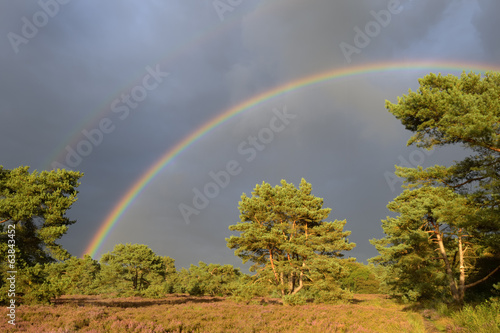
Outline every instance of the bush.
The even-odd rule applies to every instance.
[[[142,292],[142,296],[149,298],[159,298],[165,296],[166,293],[165,290],[164,286],[160,285],[152,285]]]
[[[177,274],[175,278],[167,279],[165,288],[170,292],[183,293],[188,293],[194,296],[208,295],[213,296],[223,296],[232,295],[238,287],[240,278],[244,275],[239,270],[231,265],[207,264],[203,262],[199,262],[199,266],[191,265],[189,270],[182,268]]]
[[[284,295],[282,298],[283,304],[285,305],[289,305],[293,306],[298,305],[304,305],[307,303],[307,299],[302,295],[299,293],[291,295]]]
[[[19,269],[18,270],[16,284],[16,297],[19,297],[17,301],[18,303],[27,305],[38,304],[50,304],[51,300],[61,294],[61,290],[58,285],[51,284],[48,280],[48,276],[47,272],[44,268],[44,265],[36,264],[35,266]],[[7,296],[7,292],[3,290],[4,288],[8,288],[8,285],[3,285],[1,296]]]
[[[373,294],[380,293],[380,282],[374,272],[376,268],[372,265],[365,265],[361,263],[353,262],[349,262],[345,264],[349,271],[349,272],[345,278],[341,279],[341,284],[342,288],[350,290],[355,293],[369,294]]]

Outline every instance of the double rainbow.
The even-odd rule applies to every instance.
[[[500,71],[499,65],[479,63],[444,61],[412,61],[410,62],[379,62],[344,68],[339,68],[300,78],[276,87],[250,98],[235,106],[219,114],[192,132],[172,147],[168,148],[164,154],[134,181],[132,185],[108,214],[95,234],[83,253],[95,257],[101,247],[127,209],[151,181],[159,173],[177,156],[213,129],[241,113],[283,94],[327,81],[373,73],[392,72],[410,70],[432,70],[458,72],[467,71],[481,72],[490,71]]]

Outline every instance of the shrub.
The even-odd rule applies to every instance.
[[[298,293],[297,294],[285,295],[282,298],[282,300],[284,305],[289,305],[293,306],[298,305],[304,305],[307,303],[307,299],[302,294]]]
[[[380,286],[380,282],[374,272],[376,268],[372,265],[364,265],[361,263],[353,262],[349,262],[345,264],[349,270],[348,274],[345,278],[341,279],[341,284],[343,288],[348,289],[355,293],[372,294],[379,293]]]
[[[159,298],[164,296],[165,294],[165,290],[164,286],[158,285],[152,285],[142,292],[142,296],[149,298]]]

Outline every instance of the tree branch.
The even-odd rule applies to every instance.
[[[494,273],[500,269],[500,265],[491,272],[483,278],[475,282],[464,286],[465,289],[472,287],[482,282],[483,282],[493,275]]]
[[[463,138],[461,139],[464,140],[464,141],[473,144],[475,144],[481,147],[492,150],[498,152],[500,152],[500,148],[497,148],[493,146],[489,146],[471,139]]]
[[[472,182],[482,180],[488,177],[475,177],[477,178],[473,178],[469,179],[462,183],[455,185],[451,185],[445,184],[448,186],[454,189],[458,187],[460,187],[467,184]]]

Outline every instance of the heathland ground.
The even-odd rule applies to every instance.
[[[21,306],[18,310],[18,320],[15,328],[5,320],[0,323],[0,331],[5,332],[21,331],[26,332],[171,332],[336,332],[452,332],[463,331],[448,317],[442,316],[435,311],[427,310],[421,311],[409,308],[384,295],[355,294],[353,299],[336,305],[312,304],[293,306],[283,305],[279,299],[265,298],[256,299],[247,303],[236,302],[229,298],[202,296],[196,297],[183,294],[177,294],[158,299],[148,299],[135,297],[123,298],[105,298],[98,296],[63,296],[52,305]],[[6,308],[1,308],[0,316],[6,318]]]

